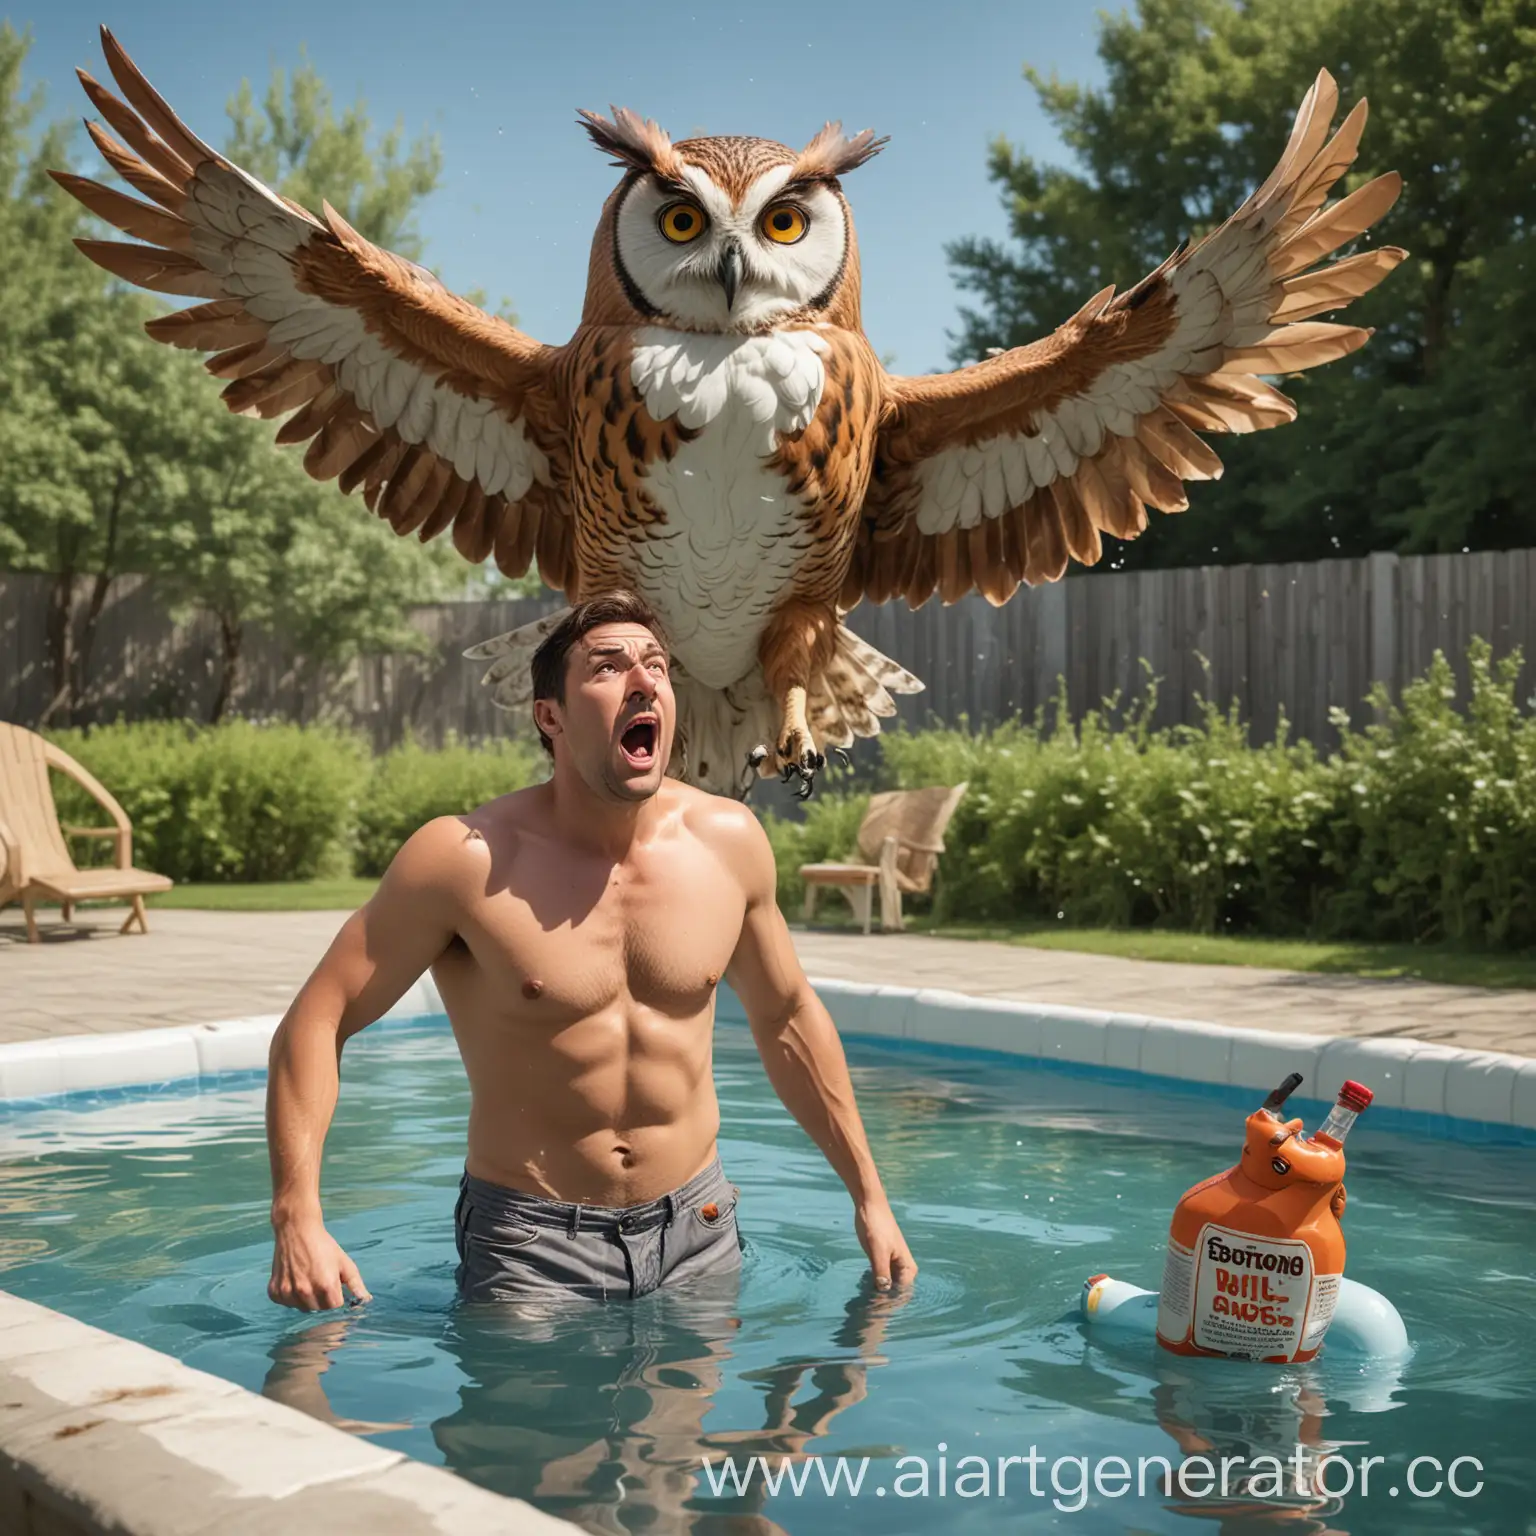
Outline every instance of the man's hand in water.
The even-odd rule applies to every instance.
[[[856,1230],[859,1240],[870,1260],[872,1274],[876,1285],[881,1290],[909,1284],[917,1273],[917,1266],[887,1201],[881,1199],[861,1204],[856,1211]]]
[[[326,1229],[322,1220],[317,1217],[274,1222],[275,1246],[272,1273],[268,1289],[269,1298],[276,1303],[310,1312],[341,1307],[345,1302],[344,1287],[358,1303],[372,1299],[356,1266]]]

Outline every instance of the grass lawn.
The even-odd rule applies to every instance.
[[[317,910],[354,910],[369,899],[378,883],[374,879],[338,878],[303,882],[260,884],[178,884],[171,891],[149,898],[148,905],[153,909],[189,909],[245,912]]]
[[[1029,925],[948,925],[937,928],[925,914],[910,916],[909,929],[957,939],[981,940],[1150,961],[1234,965],[1383,979],[1411,978],[1457,985],[1536,989],[1536,954],[1486,954],[1441,945],[1419,946],[1367,943],[1325,943],[1300,940],[1194,935],[1168,931],[1087,929]],[[352,910],[366,902],[377,882],[367,879],[333,879],[289,884],[213,885],[183,884],[149,902],[153,907],[234,911]],[[816,926],[853,928],[836,920],[836,910],[828,902],[827,921]]]
[[[1334,942],[1186,934],[1174,931],[1089,929],[1026,925],[936,925],[920,915],[908,921],[911,929],[945,937],[1009,943],[1028,947],[1095,954],[1148,961],[1230,965],[1385,979],[1409,978],[1455,985],[1536,989],[1536,954],[1501,954],[1470,951],[1446,945],[1411,945],[1359,942]]]

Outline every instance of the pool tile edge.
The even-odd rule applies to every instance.
[[[1290,1070],[1302,1070],[1309,1088],[1326,1097],[1348,1076],[1364,1082],[1377,1093],[1380,1106],[1444,1119],[1536,1131],[1536,1059],[1392,1036],[1317,1036],[1240,1028],[1191,1020],[1050,1005],[940,988],[916,988],[814,976],[810,982],[834,1013],[843,1034],[979,1049],[1034,1059],[1242,1089],[1268,1089]],[[0,1107],[110,1088],[164,1086],[266,1067],[268,1046],[281,1016],[265,1015],[171,1028],[69,1036],[0,1046]],[[409,1020],[443,1013],[442,999],[430,976],[423,976],[380,1021]],[[738,998],[721,986],[721,1021],[744,1018]]]
[[[72,1034],[0,1045],[0,1107],[108,1089],[169,1087],[236,1072],[266,1069],[271,1038],[283,1015],[270,1014],[159,1028]],[[423,976],[377,1022],[405,1021],[442,1013],[441,997],[430,976]]]
[[[901,989],[812,977],[811,984],[828,1003],[844,1034],[910,1040],[1133,1072],[1146,1076],[1254,1090],[1272,1088],[1289,1070],[1302,1070],[1313,1097],[1330,1098],[1345,1077],[1363,1081],[1378,1094],[1381,1107],[1414,1111],[1453,1121],[1536,1130],[1536,1059],[1451,1046],[1399,1036],[1317,1036],[1246,1029],[1196,1021],[1071,1008],[936,989]],[[897,1018],[883,1019],[879,998],[898,991],[907,994]],[[867,999],[862,1010],[847,1006],[856,998]]]
[[[443,1536],[444,1531],[473,1528],[481,1536],[570,1536],[575,1528],[519,1501],[473,1485],[453,1473],[383,1448],[160,1353],[0,1290],[0,1337],[46,1329],[51,1347],[42,1352],[0,1351],[0,1530],[47,1530],[51,1536],[99,1536],[130,1530],[141,1536],[200,1536],[215,1530],[247,1536],[283,1536],[332,1528],[327,1515],[368,1513],[371,1528],[399,1536]]]

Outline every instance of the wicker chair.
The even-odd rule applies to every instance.
[[[38,899],[60,901],[65,922],[70,922],[75,901],[105,899],[128,900],[132,907],[120,931],[127,934],[134,925],[148,933],[143,896],[172,888],[170,878],[132,868],[132,827],[118,802],[91,774],[61,749],[22,727],[0,722],[0,908],[18,900],[23,906],[29,943],[39,942],[34,907]],[[106,827],[60,826],[49,776],[50,767],[70,776],[98,801],[114,825]],[[78,870],[65,842],[65,835],[116,838],[116,863],[114,868]]]
[[[818,893],[824,886],[838,889],[847,897],[866,935],[871,931],[874,891],[879,890],[882,931],[902,931],[902,895],[929,892],[939,855],[944,851],[944,832],[969,785],[962,783],[954,787],[936,786],[917,790],[889,792],[873,795],[858,834],[856,862],[802,865],[800,873],[805,883],[804,921],[813,921]]]

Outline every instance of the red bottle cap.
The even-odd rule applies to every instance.
[[[1372,1090],[1355,1080],[1347,1080],[1339,1091],[1338,1102],[1358,1113],[1364,1111],[1373,1102],[1374,1094]]]

